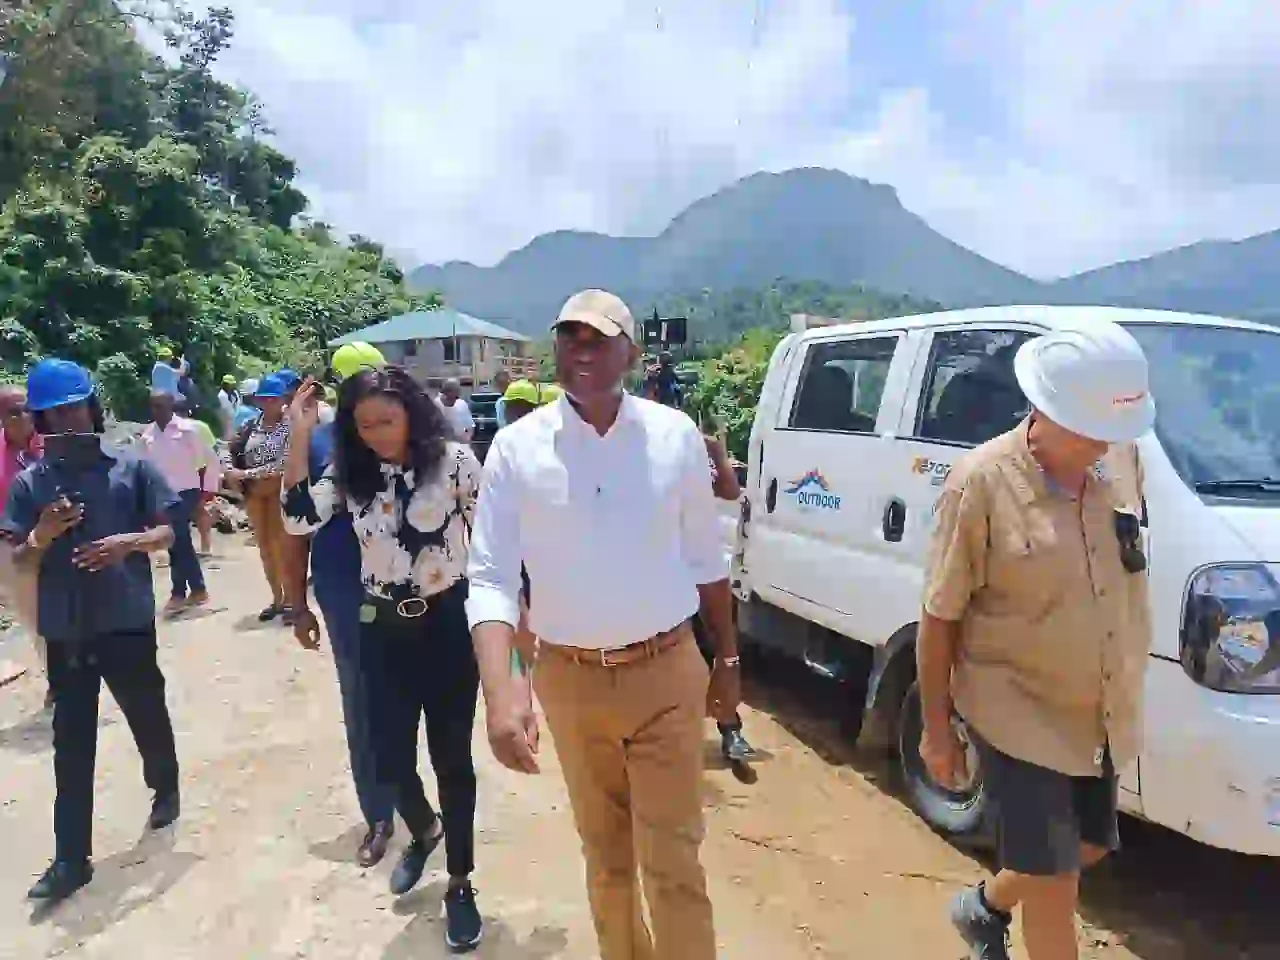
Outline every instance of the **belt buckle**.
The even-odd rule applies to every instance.
[[[401,617],[409,619],[416,619],[426,614],[428,607],[428,603],[424,598],[418,597],[410,597],[397,603],[396,611]]]

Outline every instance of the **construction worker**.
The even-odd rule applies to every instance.
[[[154,588],[148,554],[167,549],[174,539],[170,518],[180,503],[155,466],[129,452],[101,442],[105,419],[89,371],[69,361],[46,359],[32,368],[27,379],[27,404],[46,443],[46,456],[13,480],[2,524],[7,535],[19,544],[13,560],[17,569],[38,572],[38,625],[47,642],[49,684],[54,697],[55,860],[28,893],[29,899],[56,903],[90,882],[94,785],[100,687],[104,681],[124,715],[142,758],[144,779],[154,796],[148,826],[155,831],[173,823],[180,814],[179,775],[173,731],[165,699],[165,680],[157,662]]]
[[[541,401],[537,385],[524,379],[512,382],[507,386],[502,398],[504,404],[505,420],[504,426],[511,424],[537,409]]]

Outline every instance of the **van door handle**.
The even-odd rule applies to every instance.
[[[776,507],[777,495],[777,481],[776,477],[770,480],[766,493],[766,511],[771,514]]]
[[[888,542],[899,542],[903,540],[907,510],[906,504],[900,499],[895,497],[890,499],[885,508],[883,515],[882,527],[884,539]]]

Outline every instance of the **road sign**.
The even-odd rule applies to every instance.
[[[653,316],[643,321],[643,346],[648,347],[656,346],[663,349],[676,345],[683,345],[687,340],[687,318],[681,317],[661,318],[655,308]]]

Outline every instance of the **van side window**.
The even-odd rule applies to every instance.
[[[1018,347],[1033,335],[1024,331],[1002,330],[961,330],[935,332],[919,410],[916,435],[921,438],[976,446],[1013,428],[1027,415],[1029,406],[1015,380],[1013,360]]]
[[[791,428],[834,432],[873,433],[898,336],[819,343],[814,344],[809,351],[789,422]]]

